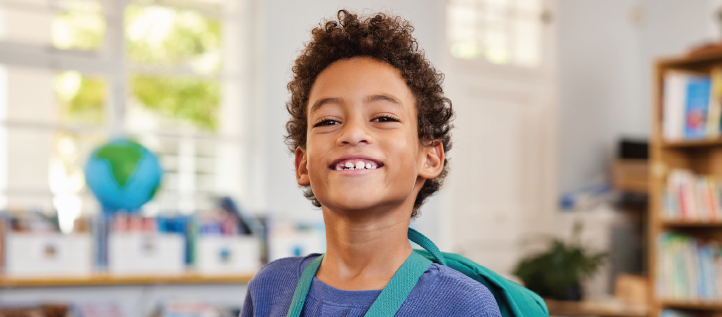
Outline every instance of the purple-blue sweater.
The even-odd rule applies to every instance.
[[[432,264],[421,278],[395,316],[421,317],[426,316],[468,316],[501,317],[498,306],[493,296],[485,286],[455,270],[438,264]],[[296,285],[306,265],[319,255],[315,254],[305,257],[297,257],[280,259],[264,266],[250,282],[241,317],[258,316],[285,317],[288,311]],[[364,315],[382,290],[352,291],[340,290],[327,285],[314,277],[301,316],[360,317]]]

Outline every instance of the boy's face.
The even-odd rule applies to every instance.
[[[377,209],[386,209],[406,204],[412,206],[418,192],[426,179],[436,178],[443,169],[444,152],[440,142],[432,146],[423,146],[418,138],[417,117],[415,98],[398,71],[390,65],[368,58],[353,58],[338,61],[328,67],[316,79],[310,93],[307,112],[308,124],[306,149],[297,148],[295,161],[297,180],[300,185],[310,185],[316,197],[323,206],[345,211]]]

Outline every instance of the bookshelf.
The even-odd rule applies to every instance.
[[[175,275],[125,275],[95,274],[84,276],[59,276],[27,277],[14,277],[0,276],[0,288],[54,287],[79,286],[102,286],[125,285],[168,284],[247,284],[254,275],[251,273],[245,274],[205,275],[189,273]]]
[[[722,242],[722,221],[684,221],[662,219],[663,198],[662,190],[670,171],[676,169],[687,169],[698,175],[707,175],[722,177],[722,139],[708,139],[684,141],[666,141],[664,137],[663,123],[664,99],[663,90],[665,73],[669,70],[677,70],[701,73],[709,73],[714,66],[722,65],[722,52],[701,55],[660,60],[656,63],[652,85],[653,94],[652,103],[652,131],[650,139],[650,180],[649,184],[650,202],[650,211],[648,215],[648,238],[649,244],[648,258],[650,283],[649,310],[650,316],[659,316],[663,309],[675,309],[688,311],[697,316],[722,315],[722,299],[713,301],[671,300],[659,297],[655,290],[658,286],[657,275],[661,270],[659,262],[659,240],[663,232],[679,232],[691,237]]]

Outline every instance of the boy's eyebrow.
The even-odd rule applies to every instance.
[[[342,103],[342,102],[341,98],[324,98],[316,101],[312,106],[310,110],[310,114],[312,114],[326,104],[331,103]]]
[[[383,94],[376,94],[367,96],[364,100],[365,103],[370,103],[376,101],[388,101],[397,106],[401,106],[401,102],[396,98],[392,96]],[[311,106],[310,110],[310,114],[312,114],[323,106],[330,103],[343,103],[342,98],[324,98],[318,100]]]
[[[376,101],[388,101],[396,105],[401,106],[401,102],[396,98],[392,96],[383,94],[378,94],[374,95],[366,96],[365,101],[366,103],[370,103]]]

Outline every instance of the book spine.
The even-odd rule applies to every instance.
[[[697,139],[704,138],[706,133],[707,114],[708,114],[710,88],[710,81],[709,77],[695,76],[689,79],[687,85],[687,95],[685,117],[685,139]]]
[[[665,73],[664,81],[663,110],[663,134],[665,139],[670,141],[682,139],[684,134],[684,113],[686,98],[687,74],[679,71],[672,70]]]
[[[720,137],[720,121],[722,118],[722,66],[715,66],[711,71],[711,83],[709,101],[709,108],[706,126],[706,135],[708,139],[714,139]]]

